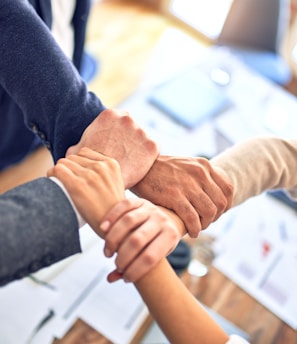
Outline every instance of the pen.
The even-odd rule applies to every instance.
[[[40,322],[38,324],[33,330],[31,334],[26,342],[26,344],[31,344],[34,337],[43,326],[47,323],[54,317],[55,313],[53,309],[50,309],[48,313],[46,314],[44,318],[42,318]]]

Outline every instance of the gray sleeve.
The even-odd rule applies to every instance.
[[[79,237],[78,225],[76,216],[67,198],[59,186],[47,178],[41,178],[34,181],[27,183],[0,195],[0,285],[4,285],[14,280],[22,278],[40,269],[81,251]]]

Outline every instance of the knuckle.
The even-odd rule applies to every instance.
[[[82,147],[79,152],[80,153],[81,153],[85,154],[90,152],[91,150],[87,147]]]
[[[149,251],[147,252],[143,255],[143,262],[145,266],[150,266],[154,265],[154,264],[157,260],[157,259],[156,255],[152,252]]]
[[[210,202],[207,206],[207,208],[206,206],[207,212],[205,213],[205,217],[210,218],[212,218],[216,216],[217,211],[217,207],[214,203]]]
[[[133,200],[130,198],[125,198],[127,199],[123,200],[123,204],[126,206],[131,207],[133,204]]]
[[[178,186],[173,185],[169,185],[167,191],[168,195],[170,195],[169,201],[170,203],[170,197],[174,202],[179,199],[180,199],[181,193],[180,188],[179,190]],[[178,206],[178,208],[183,208],[183,202],[180,202]]]
[[[133,248],[140,248],[143,242],[144,237],[143,233],[140,232],[140,231],[135,231],[132,236],[131,234],[130,243]]]
[[[227,183],[226,190],[225,192],[228,198],[231,198],[233,196],[234,192],[234,187],[231,183]]]
[[[193,214],[188,214],[184,220],[185,224],[185,225],[190,236],[194,238],[197,237],[201,229],[201,221],[199,216],[197,215],[199,214],[195,214],[191,213]]]
[[[134,216],[130,213],[128,213],[124,215],[124,223],[126,226],[130,226],[133,225],[134,221]],[[138,231],[134,232],[136,233],[140,232]]]
[[[112,158],[107,158],[109,159],[104,161],[104,162],[106,165],[108,169],[115,170],[117,171],[121,169],[120,168],[119,164],[116,160]],[[101,164],[99,165],[98,163],[98,168],[102,168]]]
[[[218,200],[217,207],[217,212],[222,213],[220,212],[224,212],[227,207],[228,203],[227,199],[225,198],[221,198]]]
[[[95,176],[93,171],[89,169],[87,169],[86,171],[85,169],[84,176],[84,180],[86,185],[89,184],[94,181],[94,178]]]
[[[66,161],[66,158],[59,158],[56,164],[53,166],[54,168],[61,165],[62,164]]]
[[[205,168],[211,169],[212,168],[210,162],[207,158],[203,157],[199,157],[198,159],[197,157],[197,161]]]
[[[127,125],[131,126],[136,125],[136,124],[134,120],[129,114],[127,111],[126,111],[122,112],[122,114],[121,119],[124,124]]]

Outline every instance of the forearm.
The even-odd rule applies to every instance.
[[[79,237],[77,218],[70,204],[62,190],[53,182],[46,178],[42,178],[20,186],[5,193],[0,196],[0,217],[1,221],[0,226],[1,245],[0,250],[0,285],[3,285],[14,280],[24,277],[40,269],[81,251]]]
[[[104,108],[99,99],[93,94],[87,90],[87,86],[80,77],[70,60],[66,57],[53,38],[49,30],[26,1],[20,1],[0,0],[0,44],[1,48],[0,69],[0,86],[5,90],[24,113],[26,124],[38,134],[44,134],[43,140],[51,150],[55,160],[64,156],[67,148],[78,142],[84,130]]]
[[[194,343],[207,344],[211,343],[213,344],[226,343],[229,337],[214,321],[186,288],[172,269],[167,261],[163,260],[156,267],[135,283],[135,285],[149,309],[152,315],[170,342],[174,344]]]
[[[279,138],[264,137],[260,138],[251,139],[236,145],[230,148],[211,160],[212,164],[224,172],[234,186],[234,191],[233,206],[240,204],[249,198],[257,195],[268,189],[284,188],[289,189],[297,186],[297,140],[283,140]]]

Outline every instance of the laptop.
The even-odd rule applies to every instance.
[[[182,22],[202,35],[211,42],[215,42],[220,35],[226,19],[231,7],[233,0],[163,0],[163,11],[178,20]]]

